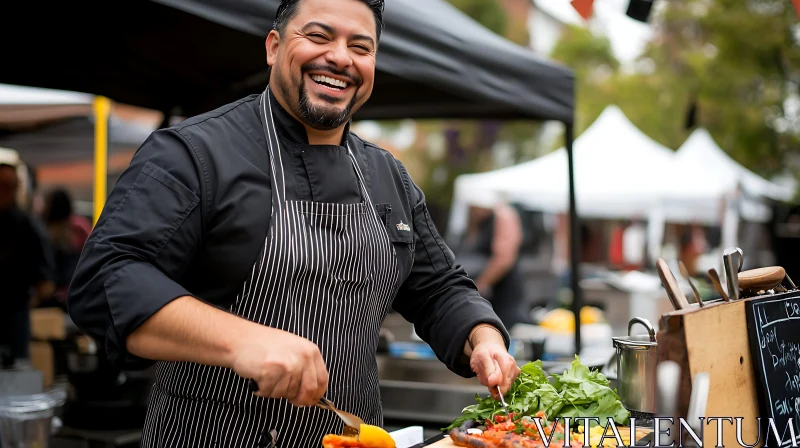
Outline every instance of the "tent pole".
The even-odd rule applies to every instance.
[[[93,225],[96,224],[104,207],[107,194],[107,165],[108,143],[108,121],[110,110],[110,102],[107,97],[97,96],[93,102],[93,107],[95,118],[95,137],[94,160],[94,186],[93,209]]]
[[[568,159],[569,187],[569,212],[570,234],[570,274],[572,294],[572,310],[574,314],[575,324],[575,355],[579,354],[581,350],[581,335],[580,314],[583,304],[582,292],[580,288],[580,271],[579,271],[581,247],[581,236],[580,225],[576,205],[573,142],[574,138],[574,124],[565,122],[565,143]]]

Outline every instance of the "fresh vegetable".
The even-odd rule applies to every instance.
[[[628,424],[630,413],[622,404],[615,390],[610,388],[608,379],[597,370],[593,371],[581,364],[577,355],[570,368],[560,375],[549,375],[543,370],[541,361],[530,362],[521,368],[521,373],[506,395],[505,399],[511,413],[518,417],[528,416],[532,417],[541,412],[552,418],[558,417],[563,418],[598,417],[601,425],[606,425],[608,418],[613,418],[616,423],[623,425]],[[464,408],[462,415],[455,419],[444,431],[459,427],[467,420],[474,420],[479,423],[496,421],[493,416],[504,412],[501,403],[489,396],[482,398],[476,394],[477,404]],[[598,421],[590,421],[590,426],[598,425]],[[582,422],[573,420],[576,426]]]

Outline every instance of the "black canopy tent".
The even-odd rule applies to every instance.
[[[85,92],[105,96],[115,101],[184,116],[197,114],[263,89],[267,79],[263,44],[277,9],[278,0],[121,0],[113,2],[56,2],[43,5],[36,2],[3,2],[0,14],[8,19],[0,30],[0,39],[15,44],[5,46],[0,82]],[[579,286],[579,228],[575,204],[572,152],[574,106],[574,75],[569,69],[545,60],[487,30],[443,0],[387,0],[385,16],[386,27],[380,45],[374,94],[355,119],[434,118],[476,118],[558,120],[565,123],[570,185],[571,263],[576,351],[580,351],[580,329],[579,320],[582,297]]]

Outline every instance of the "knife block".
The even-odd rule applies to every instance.
[[[747,299],[730,302],[712,302],[701,308],[692,308],[675,311],[662,315],[660,329],[657,335],[659,362],[669,360],[677,362],[681,367],[681,374],[676,417],[686,418],[690,401],[693,377],[700,372],[708,372],[710,376],[710,386],[705,417],[743,417],[742,436],[745,443],[753,443],[758,436],[757,418],[759,414],[756,377],[751,358],[745,306]],[[717,422],[703,425],[703,446],[716,446]],[[723,421],[723,446],[738,446],[734,424]]]

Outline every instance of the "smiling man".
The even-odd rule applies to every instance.
[[[143,447],[253,447],[274,428],[283,448],[319,446],[324,434],[340,432],[341,424],[333,413],[313,406],[323,396],[372,425],[382,425],[376,358],[380,327],[390,308],[414,324],[417,332],[452,371],[463,376],[476,375],[491,392],[507,391],[520,372],[507,350],[509,334],[456,261],[431,221],[423,193],[393,156],[350,132],[350,118],[371,97],[382,22],[383,0],[283,0],[265,46],[271,81],[265,91],[154,133],[141,147],[111,193],[102,216],[86,244],[69,293],[69,312],[75,322],[95,339],[117,366],[136,368],[156,364],[156,376],[143,435]]]

